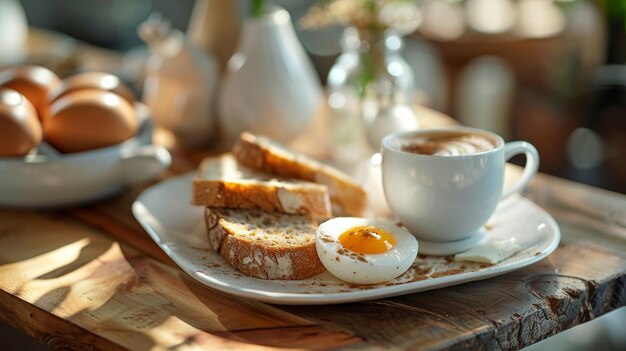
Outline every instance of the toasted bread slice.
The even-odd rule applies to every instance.
[[[328,187],[331,202],[343,215],[358,216],[362,215],[367,203],[367,195],[363,188],[338,169],[322,163],[312,158],[292,150],[268,138],[244,132],[240,136],[233,148],[232,152],[240,163],[252,169],[281,176],[294,178],[323,184]]]
[[[316,224],[309,216],[266,212],[256,209],[241,209],[211,208],[207,207],[205,215],[209,241],[213,249],[219,252],[228,263],[238,270],[249,276],[264,279],[297,280],[313,276],[325,270],[317,255],[315,244],[315,236]]]
[[[201,206],[239,208],[258,208],[270,212],[280,212],[298,214],[310,213],[314,218],[328,218],[332,216],[330,202],[327,187],[319,184],[304,181],[283,179],[249,169],[240,165],[232,155],[225,154],[221,156],[204,159],[199,167],[198,174],[193,182],[192,204]]]

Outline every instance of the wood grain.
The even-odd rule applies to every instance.
[[[332,306],[300,307],[275,307],[292,315],[303,317],[312,325],[325,327],[329,330],[345,332],[341,336],[357,336],[372,344],[385,348],[396,347],[403,349],[519,349],[626,304],[626,230],[619,225],[619,217],[613,223],[598,219],[598,211],[584,210],[590,203],[603,204],[613,210],[626,208],[626,200],[624,196],[557,179],[541,174],[526,194],[552,212],[559,221],[563,236],[562,245],[548,258],[530,267],[496,278],[441,290],[370,302]],[[81,218],[89,223],[92,217],[99,219],[92,224],[103,228],[121,241],[129,240],[139,247],[150,247],[151,239],[123,214],[123,199],[119,198],[116,206],[104,206],[102,212],[98,207],[89,209],[90,216]],[[218,332],[263,338],[269,328]],[[309,326],[299,326],[289,331],[311,328]],[[570,202],[571,196],[580,197],[578,201]],[[319,341],[305,347],[313,348]],[[511,171],[515,174],[519,170],[513,167]],[[608,209],[600,208],[601,214]],[[147,255],[153,250],[144,250]],[[202,291],[211,289],[198,287]],[[289,342],[283,338],[280,342]]]
[[[285,310],[330,326],[339,326],[364,337],[369,341],[387,347],[395,346],[404,349],[493,349],[514,350],[519,349],[626,304],[626,257],[621,253],[585,244],[569,244],[561,247],[547,259],[525,269],[492,279],[439,290],[389,299],[342,306],[290,307]]]
[[[124,348],[109,340],[100,337],[87,330],[84,329],[32,304],[26,303],[17,296],[0,289],[0,321],[12,326],[16,329],[37,340],[51,350],[123,350]],[[51,333],[51,327],[55,329]]]
[[[300,316],[333,330],[338,330],[361,337],[369,342],[382,347],[398,347],[402,349],[454,349],[458,348],[515,350],[544,339],[556,333],[589,320],[626,304],[626,229],[618,224],[619,218],[614,218],[613,223],[598,218],[598,213],[589,209],[589,203],[602,204],[610,209],[600,208],[599,213],[613,213],[626,207],[626,197],[540,174],[527,193],[528,196],[552,212],[559,221],[563,236],[563,244],[551,256],[537,264],[493,279],[435,291],[370,302],[332,306],[300,307],[277,307],[292,314]],[[511,180],[515,179],[520,169],[510,166]],[[134,239],[139,238],[150,241],[146,234],[137,232]]]
[[[162,348],[200,349],[211,348],[240,350],[289,345],[294,348],[324,349],[362,342],[350,333],[330,330],[308,320],[271,306],[243,299],[236,299],[200,285],[179,270],[156,261],[102,235],[93,229],[75,223],[61,216],[26,212],[0,211],[0,280],[2,320],[31,335],[52,348],[67,341],[69,346],[79,349],[81,345],[97,349],[108,349],[113,343],[122,347],[139,350]]]
[[[132,202],[149,184],[132,188],[118,196],[94,205],[58,212],[13,211],[0,208],[0,319],[54,349],[171,349],[182,350],[211,349],[244,350],[291,349],[474,349],[517,350],[626,304],[626,214],[626,196],[539,175],[526,194],[556,217],[562,231],[562,245],[549,257],[534,265],[496,278],[439,290],[360,303],[322,306],[274,306],[229,296],[201,285],[187,276],[170,260],[138,225],[130,211]],[[211,150],[187,151],[171,146],[175,162],[164,178],[194,169],[201,158],[215,152]],[[450,117],[423,108],[417,108],[422,128],[456,124]],[[317,144],[300,140],[300,147],[306,149]],[[513,180],[519,168],[508,167]],[[323,144],[316,151],[324,153]]]

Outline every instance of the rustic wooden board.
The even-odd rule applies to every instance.
[[[70,212],[90,226],[81,225],[61,214],[0,211],[0,288],[5,291],[1,296],[0,310],[5,321],[49,344],[59,345],[88,343],[106,349],[111,342],[136,350],[154,346],[166,347],[193,339],[186,347],[205,346],[237,349],[256,346],[284,346],[316,348],[356,345],[363,347],[362,339],[373,345],[386,347],[438,349],[447,348],[519,349],[626,304],[626,231],[616,213],[626,208],[626,197],[541,175],[533,184],[528,194],[555,215],[563,232],[563,244],[548,258],[530,267],[493,279],[435,291],[376,301],[333,306],[299,307],[270,306],[227,296],[197,284],[176,268],[131,218],[129,207],[137,189],[106,203]],[[114,242],[91,226],[98,227],[119,240]],[[39,311],[34,319],[27,314],[32,310]],[[142,251],[128,248],[126,242]]]
[[[61,212],[39,212],[0,210],[0,319],[53,348],[89,349],[269,349],[273,348],[326,349],[333,348],[466,349],[518,349],[626,304],[626,215],[626,196],[620,195],[542,175],[535,180],[527,195],[553,214],[562,228],[563,244],[548,258],[530,267],[493,279],[440,290],[369,302],[329,306],[272,306],[229,296],[198,284],[177,268],[139,226],[130,213],[131,203],[146,186],[134,188],[112,199],[93,205]],[[170,175],[192,170],[207,152],[184,153],[173,149],[176,155]],[[422,126],[435,126],[455,123],[443,115],[430,114]]]
[[[395,346],[404,349],[519,349],[626,304],[626,259],[623,254],[592,244],[576,243],[562,245],[550,258],[528,268],[493,279],[440,290],[383,300],[341,306],[299,307],[290,307],[285,310],[330,326],[337,326],[367,338],[368,341],[385,346]]]
[[[179,270],[164,264],[112,240],[95,230],[58,215],[2,210],[0,217],[0,320],[28,333],[52,348],[70,346],[79,349],[87,346],[106,349],[113,345],[139,350],[157,348],[205,349],[209,348],[232,349],[263,349],[267,346],[311,347],[315,349],[325,349],[363,342],[351,333],[330,330],[308,320],[271,306],[243,299],[236,299],[200,285]]]

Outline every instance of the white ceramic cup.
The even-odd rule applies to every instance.
[[[420,252],[426,254],[447,255],[466,250],[477,244],[484,235],[483,227],[494,212],[500,200],[509,195],[521,191],[532,179],[538,170],[539,158],[537,150],[530,143],[519,141],[506,143],[499,135],[484,130],[465,127],[452,127],[443,129],[430,129],[390,134],[382,140],[382,171],[384,192],[390,209],[407,229],[420,241]],[[402,146],[411,143],[411,139],[448,132],[453,133],[468,133],[482,135],[495,142],[495,147],[487,151],[466,155],[452,156],[425,155],[403,151]],[[512,187],[503,191],[505,163],[512,157],[523,152],[526,156],[526,165],[522,176]]]

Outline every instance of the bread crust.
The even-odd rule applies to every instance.
[[[287,183],[288,181],[275,180],[271,181],[248,179],[207,179],[202,173],[204,168],[218,165],[224,158],[232,156],[226,155],[221,157],[205,159],[200,168],[198,176],[193,180],[192,204],[198,206],[237,208],[249,209],[258,208],[268,212],[278,212],[298,214],[305,214],[309,213],[316,218],[331,218],[332,214],[327,187],[313,183],[299,184]]]
[[[237,233],[235,228],[229,220],[228,215],[229,211],[237,211],[227,209],[207,208],[205,214],[208,235],[212,248],[220,253],[224,260],[238,270],[247,275],[262,279],[295,280],[304,279],[323,272],[325,270],[317,254],[314,239],[302,244],[279,247],[271,246],[263,241],[256,241]],[[310,233],[304,233],[314,236],[314,229]],[[310,226],[314,228],[314,221]]]
[[[323,184],[328,187],[331,202],[339,209],[341,215],[362,216],[367,204],[367,195],[364,189],[342,172],[335,168],[324,164],[316,160],[291,150],[276,147],[272,145],[262,137],[258,137],[245,131],[240,137],[233,147],[232,153],[242,165],[257,170],[285,177],[290,177]]]

